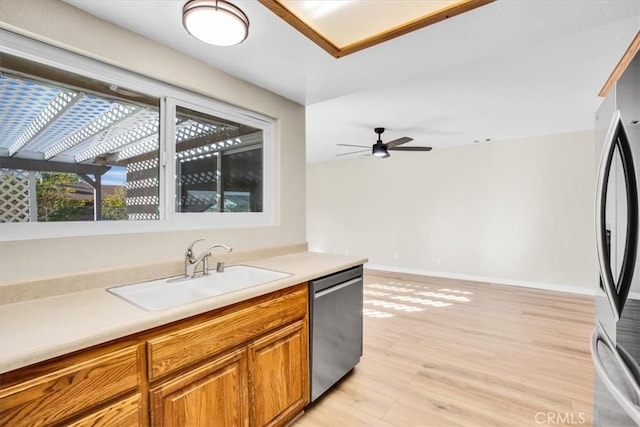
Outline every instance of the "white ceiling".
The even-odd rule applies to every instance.
[[[375,142],[374,126],[386,127],[385,141],[408,135],[415,140],[407,145],[430,145],[436,148],[488,139],[492,141],[583,130],[593,127],[594,114],[601,101],[597,94],[640,27],[640,0],[502,0],[340,59],[334,58],[254,0],[234,1],[248,16],[251,22],[249,38],[241,45],[223,48],[205,45],[188,35],[181,25],[181,9],[186,0],[64,0],[76,7],[195,57],[229,73],[307,106],[307,159],[311,162],[335,159],[335,155],[350,150],[334,145],[338,143],[370,145]],[[426,156],[430,153],[394,152],[393,156]],[[389,0],[396,2],[417,0]]]

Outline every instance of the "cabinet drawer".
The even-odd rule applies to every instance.
[[[220,315],[185,328],[148,340],[148,356],[149,378],[153,380],[207,358],[257,337],[270,330],[304,317],[307,311],[307,284],[299,286],[294,292],[277,292],[259,299],[240,304],[227,312],[223,311]]]
[[[142,408],[141,395],[138,393],[126,399],[121,400],[109,406],[84,417],[72,423],[66,424],[66,427],[132,427],[142,425]]]
[[[132,346],[99,356],[85,357],[79,356],[69,360],[68,364],[61,367],[59,363],[49,372],[46,367],[38,368],[46,373],[37,377],[0,390],[0,425],[23,426],[32,426],[47,425],[67,418],[81,411],[106,401],[118,395],[138,387],[138,371],[137,346]]]

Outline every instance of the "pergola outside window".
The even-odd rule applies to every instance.
[[[0,222],[65,221],[118,219],[135,220],[158,219],[158,197],[159,107],[72,88],[3,71],[0,75],[0,202]],[[110,87],[115,94],[123,89]],[[136,97],[135,93],[127,91],[129,97]]]

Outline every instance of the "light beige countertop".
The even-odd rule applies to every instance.
[[[0,306],[0,373],[6,372],[85,348],[106,342],[268,293],[351,267],[365,263],[367,258],[349,256],[302,252],[293,254],[247,262],[242,264],[290,273],[289,277],[177,307],[159,311],[147,311],[108,292],[104,287],[14,303]]]

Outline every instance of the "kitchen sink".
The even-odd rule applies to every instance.
[[[291,276],[291,274],[272,270],[243,265],[225,267],[225,271],[220,273],[213,271],[207,276],[199,276],[189,279],[185,277],[177,277],[108,288],[107,291],[126,300],[144,309],[152,311],[161,310],[252,287]]]

